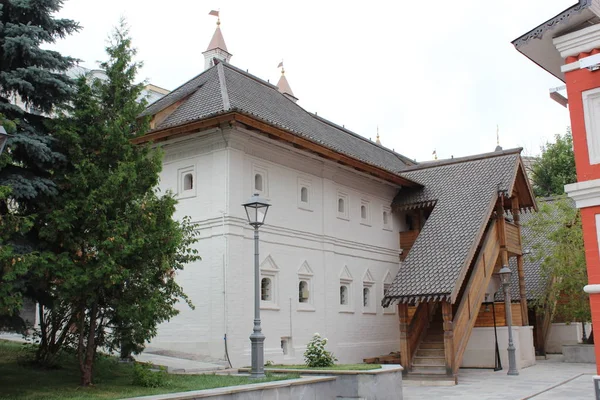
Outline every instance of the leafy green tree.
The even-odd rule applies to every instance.
[[[97,348],[124,349],[125,355],[142,350],[145,342],[155,336],[157,325],[177,314],[177,301],[189,302],[181,287],[175,281],[175,272],[198,257],[192,246],[196,239],[195,230],[187,218],[179,222],[173,219],[176,202],[171,192],[160,196],[156,189],[162,165],[162,153],[147,146],[134,146],[130,139],[147,131],[148,121],[136,119],[145,106],[137,102],[144,85],[134,83],[139,64],[133,61],[136,52],[131,46],[131,41],[124,23],[115,31],[107,48],[108,60],[100,65],[106,73],[106,79],[79,78],[71,112],[62,117],[56,135],[68,160],[66,167],[56,171],[55,178],[60,190],[55,200],[40,211],[40,236],[44,247],[36,262],[50,283],[46,291],[52,296],[43,308],[42,333],[46,348],[57,344],[52,336],[63,337],[76,348],[81,374],[81,386],[92,384],[94,360]]]
[[[572,137],[570,127],[564,135],[556,134],[554,143],[547,143],[542,149],[542,154],[540,158],[532,167],[532,172],[533,188],[536,196],[546,197],[564,194],[564,185],[576,182],[577,179],[576,174]]]
[[[591,320],[589,297],[582,289],[588,282],[580,211],[574,207],[573,202],[564,196],[548,201],[539,202],[539,211],[527,223],[533,234],[532,237],[545,238],[528,244],[532,247],[534,259],[542,261],[540,274],[548,281],[545,293],[537,302],[538,307],[548,307],[555,310],[554,314],[567,321],[587,322]]]
[[[50,119],[46,117],[69,100],[74,90],[73,81],[64,74],[75,60],[41,47],[79,30],[79,25],[72,20],[55,18],[53,14],[60,10],[63,2],[59,0],[0,0],[0,121],[11,135],[7,148],[0,159],[0,293],[0,323],[16,316],[21,306],[24,293],[31,297],[33,289],[30,283],[33,278],[27,259],[29,253],[38,250],[37,230],[34,218],[41,204],[48,202],[58,192],[52,178],[54,168],[66,160],[57,150]],[[23,108],[16,106],[15,102],[23,103]]]

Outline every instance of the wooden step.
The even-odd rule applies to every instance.
[[[413,366],[411,370],[411,371],[408,372],[409,375],[413,373],[415,374],[434,375],[446,375],[446,370],[445,366]]]
[[[425,337],[424,342],[442,342],[443,344],[444,338],[443,334],[429,334]]]
[[[423,341],[419,347],[419,349],[444,349],[444,343],[442,342],[427,342]]]
[[[445,367],[445,358],[435,357],[415,357],[412,362],[413,367],[437,367],[441,366]]]
[[[417,357],[431,357],[431,356],[444,358],[445,356],[445,352],[443,347],[440,349],[429,349],[420,347],[417,351],[416,354]]]

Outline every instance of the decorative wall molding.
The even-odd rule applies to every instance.
[[[565,185],[565,191],[575,202],[577,208],[585,208],[600,205],[600,179],[596,179],[587,181],[586,181]]]
[[[576,56],[581,53],[585,52],[589,52],[594,49],[600,47],[600,25],[593,25],[574,32],[568,33],[553,39],[553,43],[559,52],[562,58],[566,58],[570,56]]]

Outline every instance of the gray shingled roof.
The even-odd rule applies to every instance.
[[[401,174],[407,178],[424,184],[424,188],[401,190],[394,201],[394,209],[406,209],[435,203],[433,210],[405,260],[401,265],[395,279],[383,300],[384,306],[398,301],[410,302],[431,296],[432,299],[449,299],[456,285],[461,285],[465,268],[470,264],[472,255],[483,234],[482,229],[490,217],[498,195],[498,190],[511,192],[518,166],[520,149],[514,149],[472,157],[450,160],[413,167]]]
[[[179,107],[153,130],[158,130],[233,111],[244,113],[275,126],[279,127],[336,151],[393,173],[397,173],[416,163],[405,157],[307,111],[278,91],[277,87],[226,63],[219,63],[184,84],[148,107],[141,115],[153,115],[179,101],[183,101]]]

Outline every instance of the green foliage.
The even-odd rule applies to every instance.
[[[68,354],[63,354],[58,361],[60,368],[43,369],[29,362],[35,353],[35,349],[30,349],[20,344],[0,340],[0,379],[2,383],[0,394],[0,398],[4,400],[62,400],[119,399],[186,391],[207,389],[299,378],[298,374],[270,375],[263,379],[256,380],[246,376],[205,374],[201,375],[176,374],[168,375],[169,385],[156,388],[133,385],[133,363],[119,363],[115,358],[102,356],[96,360],[95,385],[88,387],[82,387],[72,384],[77,377],[79,367],[75,359]]]
[[[304,356],[306,366],[311,367],[332,367],[337,360],[332,353],[326,350],[325,347],[327,343],[327,339],[322,337],[317,333],[315,333],[312,338],[309,342],[305,351]]]
[[[572,137],[570,129],[563,135],[555,135],[555,143],[547,143],[542,149],[542,154],[540,159],[533,165],[532,170],[533,189],[536,196],[546,197],[564,194],[564,185],[576,182],[577,179],[576,174]]]
[[[106,71],[107,80],[84,77],[78,79],[71,112],[58,118],[55,136],[68,160],[64,168],[55,169],[54,180],[60,189],[55,199],[39,209],[37,218],[42,250],[31,258],[32,272],[45,279],[37,290],[46,296],[39,302],[42,313],[40,324],[41,345],[38,354],[40,361],[53,359],[64,345],[74,345],[78,356],[82,385],[91,385],[93,364],[97,346],[121,351],[123,358],[142,350],[145,342],[155,336],[158,324],[168,320],[177,314],[176,304],[181,300],[192,306],[175,279],[177,271],[198,258],[196,250],[192,247],[196,240],[196,231],[187,217],[177,222],[174,218],[176,203],[172,193],[160,194],[156,188],[162,166],[162,153],[147,146],[136,146],[131,143],[132,134],[142,135],[147,131],[147,121],[136,119],[145,106],[137,102],[144,85],[133,83],[140,65],[132,60],[136,54],[124,23],[114,33],[107,48],[108,60],[100,65]]]
[[[541,262],[541,274],[549,283],[545,293],[537,302],[537,307],[544,307],[555,308],[555,314],[568,321],[590,321],[591,317],[589,299],[583,288],[588,282],[580,212],[568,198],[563,196],[550,201],[539,201],[539,212],[528,221],[527,225],[537,237],[543,237],[547,240],[532,243],[533,258]]]
[[[0,157],[0,265],[0,321],[15,321],[24,296],[36,298],[35,273],[31,271],[31,255],[40,250],[35,219],[40,206],[51,201],[57,190],[52,171],[66,161],[64,155],[57,151],[52,122],[47,116],[57,109],[66,105],[74,92],[73,81],[64,73],[76,60],[43,47],[78,30],[79,26],[76,22],[66,19],[58,19],[53,16],[62,6],[62,0],[2,0],[0,4],[0,122],[11,135],[4,153]],[[23,108],[12,103],[22,103]]]
[[[169,386],[168,376],[164,368],[157,370],[153,370],[148,364],[142,363],[135,363],[133,366],[133,379],[132,384],[138,386],[144,387],[155,388]]]

